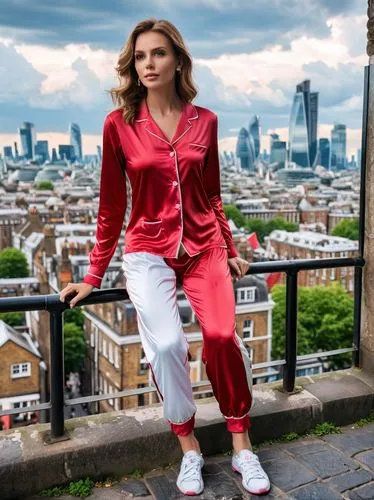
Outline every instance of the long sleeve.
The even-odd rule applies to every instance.
[[[109,115],[105,119],[103,130],[103,139],[102,160],[100,184],[99,207],[97,220],[96,239],[96,243],[89,256],[90,265],[88,271],[82,282],[88,283],[100,289],[103,277],[117,246],[119,237],[122,229],[127,203],[126,192],[125,159],[116,128]]]
[[[233,243],[231,231],[223,209],[222,201],[220,191],[220,173],[218,151],[218,141],[217,137],[218,127],[218,119],[216,115],[210,126],[209,149],[204,171],[204,187],[219,224],[228,249],[228,258],[237,257],[238,253]]]

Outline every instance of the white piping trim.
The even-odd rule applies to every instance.
[[[99,276],[98,276],[90,272],[87,272],[87,274],[91,275],[101,280],[104,278]]]
[[[147,118],[143,119],[137,119],[134,121],[139,122],[147,121]]]
[[[192,145],[202,147],[206,149],[208,149],[208,147],[204,145],[195,143],[189,143],[189,145]]]
[[[243,419],[249,415],[249,412],[244,415],[245,416],[239,417],[230,416],[232,417],[225,416],[223,413],[222,415],[224,418],[229,419],[234,419],[239,420]]]

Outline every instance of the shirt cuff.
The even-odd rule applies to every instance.
[[[235,247],[233,243],[230,245],[228,245],[228,258],[232,258],[240,256],[239,255],[239,254]]]
[[[97,288],[100,288],[101,286],[102,278],[101,278],[90,273],[87,273],[84,278],[82,283],[86,283],[91,285]]]

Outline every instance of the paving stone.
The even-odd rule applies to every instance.
[[[340,492],[360,486],[372,480],[374,475],[365,470],[359,470],[336,476],[329,480],[326,484],[330,487]]]
[[[227,500],[240,500],[244,498],[243,494],[235,482],[223,472],[221,472],[218,474],[207,475],[204,479],[205,490],[207,494],[212,493],[214,494],[214,498],[218,499]]]
[[[366,465],[372,470],[374,470],[374,452],[373,450],[365,452],[361,453],[360,453],[355,456],[355,459]]]
[[[298,455],[298,459],[305,464],[308,468],[312,469],[315,474],[321,478],[325,478],[348,472],[349,470],[358,468],[358,464],[340,452],[332,449],[326,449],[328,450],[302,455]]]
[[[315,480],[316,476],[296,461],[291,458],[287,458],[279,461],[271,461],[263,463],[263,468],[270,478],[271,483],[273,483],[282,490],[286,492]]]
[[[326,484],[318,483],[312,483],[297,490],[289,494],[288,498],[291,500],[341,500],[342,496],[329,488]]]
[[[351,456],[359,452],[374,448],[374,430],[372,426],[368,429],[350,429],[346,431],[342,434],[334,434],[325,436],[324,439],[335,447],[340,449]]]
[[[150,493],[147,488],[143,481],[131,479],[130,479],[126,481],[123,481],[117,485],[118,490],[119,488],[120,493],[126,494],[130,494],[134,497],[143,497],[149,495]]]
[[[155,500],[177,500],[185,498],[185,497],[178,489],[174,481],[170,481],[166,476],[160,475],[161,476],[146,477],[145,481],[148,488],[151,492]]]
[[[202,470],[203,474],[203,476],[208,475],[221,473],[222,471],[222,467],[217,463],[205,462],[205,464]]]
[[[267,449],[261,450],[256,453],[259,458],[260,462],[271,460],[276,460],[280,459],[289,458],[289,457],[284,451],[274,448],[276,449]]]
[[[291,444],[287,446],[286,450],[294,455],[303,455],[309,453],[314,453],[326,450],[332,448],[325,442],[321,441],[317,442],[314,441],[309,443],[307,442]]]
[[[352,500],[373,500],[374,496],[374,483],[372,483],[359,488],[359,489],[348,492],[348,498]]]

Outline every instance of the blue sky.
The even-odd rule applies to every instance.
[[[35,123],[38,140],[48,138],[51,145],[66,142],[68,125],[72,121],[79,123],[84,135],[84,153],[95,153],[95,145],[99,144],[104,117],[113,107],[106,91],[117,83],[114,70],[119,52],[131,30],[138,21],[149,17],[164,18],[176,24],[184,37],[194,60],[194,76],[199,92],[196,104],[208,107],[219,115],[220,147],[232,147],[239,128],[247,125],[252,114],[260,114],[264,145],[268,133],[276,129],[286,141],[292,97],[296,83],[305,78],[311,78],[312,89],[320,92],[319,136],[328,136],[333,122],[347,123],[349,153],[359,147],[362,107],[363,66],[368,62],[365,54],[366,34],[366,3],[361,0],[227,0],[191,0],[187,2],[172,0],[144,0],[140,2],[120,0],[86,0],[57,2],[53,0],[2,0],[0,18],[0,147],[17,139],[17,129],[24,120]]]

